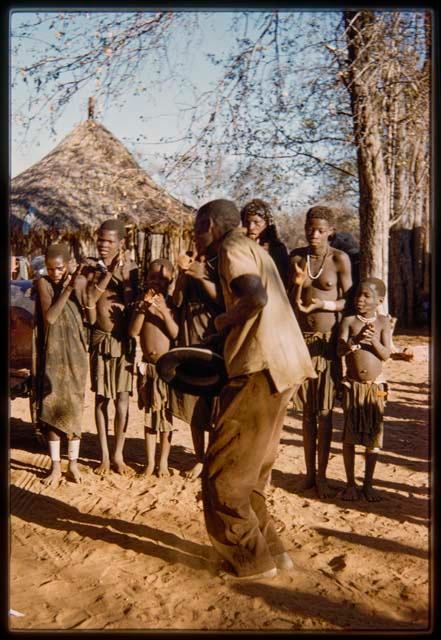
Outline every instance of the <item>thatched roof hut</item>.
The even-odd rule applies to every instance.
[[[91,118],[80,124],[45,157],[12,180],[10,195],[11,249],[17,255],[33,255],[43,252],[52,241],[69,241],[77,255],[96,255],[94,233],[102,222],[108,218],[119,217],[125,222],[131,245],[138,260],[144,262],[145,251],[174,259],[179,251],[187,249],[190,244],[194,210],[170,195],[150,178],[124,146],[103,126]]]

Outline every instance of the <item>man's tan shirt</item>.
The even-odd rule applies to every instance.
[[[282,391],[301,383],[307,378],[317,378],[308,350],[276,266],[269,254],[253,240],[249,239],[237,228],[226,234],[219,251],[219,273],[227,312],[238,300],[231,288],[231,282],[240,276],[249,275],[259,275],[268,297],[267,303],[261,311],[241,325],[232,327],[229,332],[224,346],[224,358],[229,378],[264,370],[268,370],[278,392]]]

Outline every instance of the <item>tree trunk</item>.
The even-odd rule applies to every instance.
[[[350,95],[354,124],[354,132],[356,145],[360,192],[360,237],[362,241],[360,247],[360,277],[371,276],[381,278],[387,285],[388,279],[389,245],[388,241],[390,212],[389,187],[385,167],[380,129],[381,121],[378,109],[376,86],[370,86],[369,67],[369,48],[375,29],[375,18],[371,12],[345,12],[349,64],[347,84]],[[388,312],[387,295],[383,307],[384,313]]]

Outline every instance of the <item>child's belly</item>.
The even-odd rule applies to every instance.
[[[156,363],[160,356],[167,352],[170,347],[170,340],[161,331],[150,331],[148,332],[142,332],[140,338],[140,344],[142,351],[144,360],[152,363]]]
[[[354,352],[349,356],[347,358],[347,376],[360,382],[373,381],[382,373],[382,361],[372,353],[363,349]]]

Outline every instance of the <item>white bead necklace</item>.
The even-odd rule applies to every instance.
[[[366,324],[370,323],[375,321],[377,317],[377,313],[375,311],[375,315],[373,317],[367,318],[357,314],[356,317],[359,320],[363,323]]]
[[[313,280],[319,278],[323,271],[324,267],[324,263],[329,251],[329,249],[327,249],[323,257],[323,259],[320,267],[316,275],[313,275],[311,271],[310,259],[310,255],[311,254],[307,253],[306,260],[307,272],[310,279]]]

